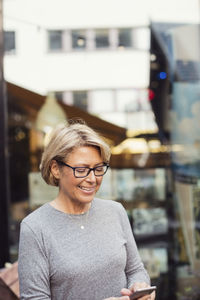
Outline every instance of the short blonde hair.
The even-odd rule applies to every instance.
[[[78,123],[74,123],[69,125],[67,124],[58,126],[52,133],[48,144],[45,148],[42,156],[40,168],[42,177],[48,185],[58,186],[59,182],[53,175],[51,172],[51,164],[53,160],[61,161],[67,158],[71,152],[75,149],[79,147],[86,146],[91,146],[96,147],[99,151],[102,158],[105,163],[108,163],[110,158],[111,153],[110,152],[110,148],[99,134],[98,134],[92,129],[85,124]]]

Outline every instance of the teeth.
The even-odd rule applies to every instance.
[[[78,186],[83,190],[90,191],[94,189],[95,188],[89,188]]]

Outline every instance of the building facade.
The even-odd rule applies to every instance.
[[[182,8],[181,14],[171,13],[172,0],[166,5],[157,0],[151,1],[100,1],[102,2],[88,0],[83,2],[79,1],[45,1],[4,0],[4,9],[5,53],[4,63],[5,80],[44,95],[51,91],[56,92],[56,96],[68,104],[75,105],[118,125],[131,129],[144,131],[148,129],[153,131],[157,129],[148,99],[149,74],[150,56],[149,52],[150,44],[150,36],[149,27],[151,20],[159,20],[171,22],[194,22],[198,17],[194,0],[188,8],[187,1],[178,1],[176,5]]]

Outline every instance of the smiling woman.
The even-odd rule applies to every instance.
[[[85,300],[104,300],[119,299],[124,300],[138,288],[149,286],[149,277],[141,261],[126,212],[119,202],[99,199],[94,196],[100,187],[104,175],[109,167],[110,149],[101,137],[85,124],[76,123],[71,125],[64,125],[58,128],[53,132],[50,140],[43,153],[41,164],[41,175],[47,183],[59,187],[59,191],[56,198],[33,212],[23,220],[21,226],[19,252],[19,267],[20,299],[31,299],[74,300],[78,299]],[[155,297],[152,293],[151,300]]]
[[[106,172],[102,172],[105,162],[103,162],[100,153],[96,147],[89,146],[83,146],[76,149],[74,149],[68,157],[67,162],[76,167],[67,167],[70,165],[66,164],[61,166],[56,160],[52,161],[51,170],[52,174],[59,182],[59,192],[58,197],[50,204],[58,209],[61,209],[67,213],[74,214],[79,214],[84,212],[88,210],[93,199],[101,184],[103,176]],[[96,176],[95,174],[97,170],[101,170],[101,175]]]

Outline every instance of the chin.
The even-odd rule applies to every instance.
[[[81,199],[81,202],[84,203],[88,203],[93,202],[91,201],[95,198],[93,197],[89,197],[87,198]]]
[[[79,197],[76,197],[84,202],[86,201],[91,202],[94,198],[96,194],[96,190],[95,193],[90,194],[86,195],[88,194],[82,195],[84,194],[80,195],[81,194],[77,195]]]

